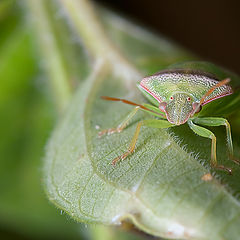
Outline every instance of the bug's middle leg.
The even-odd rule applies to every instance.
[[[117,157],[112,161],[112,165],[114,165],[120,160],[124,160],[126,157],[134,152],[136,144],[140,131],[140,130],[142,126],[146,126],[156,128],[166,128],[175,126],[166,120],[156,119],[148,119],[150,120],[145,120],[141,121],[138,123],[133,137],[128,148],[128,150],[121,155]]]
[[[206,138],[210,138],[212,140],[211,149],[211,160],[210,162],[211,166],[217,169],[224,170],[228,172],[230,174],[232,174],[232,169],[224,166],[222,165],[218,165],[216,154],[216,138],[214,134],[209,130],[203,127],[197,125],[193,123],[193,121],[189,119],[188,122],[189,127],[198,135]]]

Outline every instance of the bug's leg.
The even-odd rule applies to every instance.
[[[206,126],[221,126],[221,125],[225,126],[226,130],[227,140],[227,145],[230,159],[236,163],[236,164],[240,164],[240,161],[235,158],[233,154],[233,146],[231,132],[231,128],[229,123],[226,119],[222,118],[214,117],[204,117],[200,118],[193,119],[194,123]]]
[[[123,122],[119,124],[116,128],[112,128],[104,130],[98,133],[98,134],[101,138],[101,136],[107,134],[109,135],[118,132],[118,133],[122,131],[127,126],[129,122],[134,116],[137,112],[139,110],[141,110],[149,113],[150,114],[158,117],[164,119],[161,115],[158,114],[162,114],[161,113],[158,108],[148,104],[143,104],[145,105],[136,106],[127,116],[123,121]],[[148,106],[145,109],[140,106],[146,107],[144,106]]]
[[[140,130],[142,126],[146,126],[156,128],[166,128],[175,126],[167,121],[167,120],[149,119],[150,120],[145,120],[141,121],[138,123],[133,137],[128,148],[128,150],[121,155],[117,157],[112,161],[112,165],[115,165],[119,160],[123,160],[129,155],[133,153],[135,148],[136,144],[139,134]]]
[[[130,119],[136,114],[137,110],[141,109],[142,110],[147,112],[152,115],[156,116],[160,118],[165,118],[165,114],[164,114],[157,108],[148,104],[140,105],[142,104],[135,103],[125,99],[109,97],[107,96],[102,96],[101,98],[108,101],[113,101],[122,102],[125,104],[136,106],[130,113],[126,118],[118,127],[105,130],[101,131],[98,135],[101,136],[105,134],[111,134],[117,132],[121,132],[127,125]],[[147,107],[143,105],[148,105],[148,107]]]
[[[143,103],[143,106],[150,110],[152,110],[152,112],[155,112],[159,114],[155,115],[159,118],[163,119],[167,119],[166,118],[165,114],[161,116],[160,117],[159,113],[163,114],[163,112],[162,112],[158,109],[160,108],[153,105],[147,103]]]
[[[105,134],[108,134],[109,135],[114,133],[117,132],[119,133],[120,132],[127,126],[129,122],[137,112],[140,108],[139,106],[138,106],[134,108],[127,116],[123,121],[123,122],[119,124],[116,128],[112,128],[104,130],[98,133],[99,136],[101,136]]]
[[[198,135],[203,137],[208,138],[212,140],[211,151],[211,160],[210,162],[211,166],[217,169],[224,170],[228,172],[230,174],[232,174],[232,169],[224,166],[222,165],[218,165],[216,155],[216,138],[214,134],[209,130],[203,127],[197,125],[193,123],[193,121],[189,119],[188,122],[189,127]]]

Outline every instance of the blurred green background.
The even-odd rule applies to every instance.
[[[44,155],[44,147],[51,131],[56,120],[56,114],[47,86],[46,77],[40,69],[41,63],[38,58],[35,49],[32,34],[27,23],[27,17],[24,15],[23,6],[15,1],[7,0],[0,0],[0,111],[1,115],[0,120],[0,131],[1,135],[0,148],[0,239],[67,239],[80,239],[80,226],[67,217],[61,217],[62,213],[49,203],[44,193],[42,185],[42,165],[41,160]]]

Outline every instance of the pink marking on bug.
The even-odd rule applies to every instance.
[[[143,89],[156,99],[159,103],[163,101],[159,98],[152,92],[148,89],[142,85],[142,82],[140,82],[140,87]]]
[[[210,99],[205,102],[202,103],[202,106],[214,100],[227,96],[233,94],[233,90],[232,92],[227,93],[220,96],[215,97]]]

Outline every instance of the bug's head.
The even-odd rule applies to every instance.
[[[194,111],[199,112],[194,109],[199,105],[195,102],[194,102],[191,96],[191,95],[184,93],[176,93],[169,98],[168,101],[160,103],[159,108],[162,111],[166,113],[167,120],[171,123],[176,125],[180,125],[185,123],[191,116]]]

